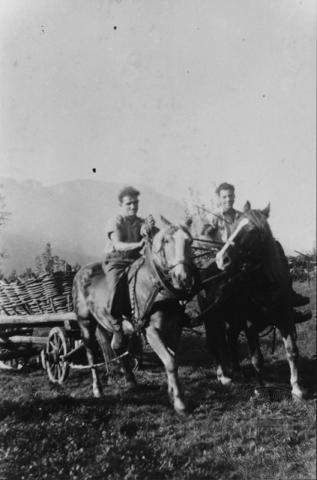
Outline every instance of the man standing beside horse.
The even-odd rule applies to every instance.
[[[213,239],[225,243],[232,233],[234,224],[240,217],[243,214],[234,208],[235,194],[235,187],[227,182],[221,184],[217,187],[216,192],[219,209],[214,213],[209,214],[208,220],[209,224],[204,225],[202,233],[211,237]],[[309,303],[309,298],[298,293],[293,290],[292,281],[289,269],[288,262],[283,249],[280,243],[276,241],[281,259],[285,269],[285,274],[289,279],[289,284],[291,300],[294,307],[298,307],[306,305]],[[297,321],[302,321],[311,317],[310,312],[301,313],[297,312],[296,317]]]

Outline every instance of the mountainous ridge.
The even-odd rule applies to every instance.
[[[0,268],[6,274],[15,269],[19,272],[30,266],[34,266],[35,256],[43,252],[46,243],[51,243],[54,254],[58,255],[71,263],[85,264],[102,258],[105,240],[104,228],[108,219],[118,211],[117,193],[124,184],[119,184],[97,180],[74,180],[47,186],[33,180],[18,181],[11,178],[0,178],[1,191],[5,198],[5,210],[11,213],[9,220],[0,233],[0,250],[5,249],[7,257],[1,264]],[[140,191],[140,216],[145,216],[151,213],[159,224],[159,217],[161,213],[172,221],[184,221],[184,210],[181,204],[171,197],[165,196],[146,186],[135,185]]]

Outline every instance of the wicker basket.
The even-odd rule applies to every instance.
[[[23,281],[19,279],[15,282],[10,283],[4,280],[0,280],[0,313],[7,315],[24,314],[35,314],[61,312],[67,312],[72,311],[73,306],[71,293],[73,280],[75,272],[55,272],[54,274],[41,276]]]

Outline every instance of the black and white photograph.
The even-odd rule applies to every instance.
[[[312,0],[30,0],[0,0],[0,480],[316,480],[316,395],[316,2]]]

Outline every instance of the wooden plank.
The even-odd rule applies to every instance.
[[[16,335],[15,335],[10,337],[8,341],[5,340],[0,338],[0,347],[4,347],[8,344],[13,343],[21,344],[23,343],[32,344],[36,344],[45,345],[47,341],[47,337],[30,336]]]
[[[51,313],[28,315],[0,315],[0,327],[9,327],[16,326],[20,327],[25,326],[49,326],[47,327],[57,326],[63,324],[63,322],[68,321],[76,320],[76,314],[73,312],[64,312],[60,313]]]
[[[11,360],[17,358],[29,358],[35,355],[39,355],[37,351],[33,349],[23,349],[25,350],[13,351],[4,352],[0,353],[0,360],[4,361],[7,360]]]

